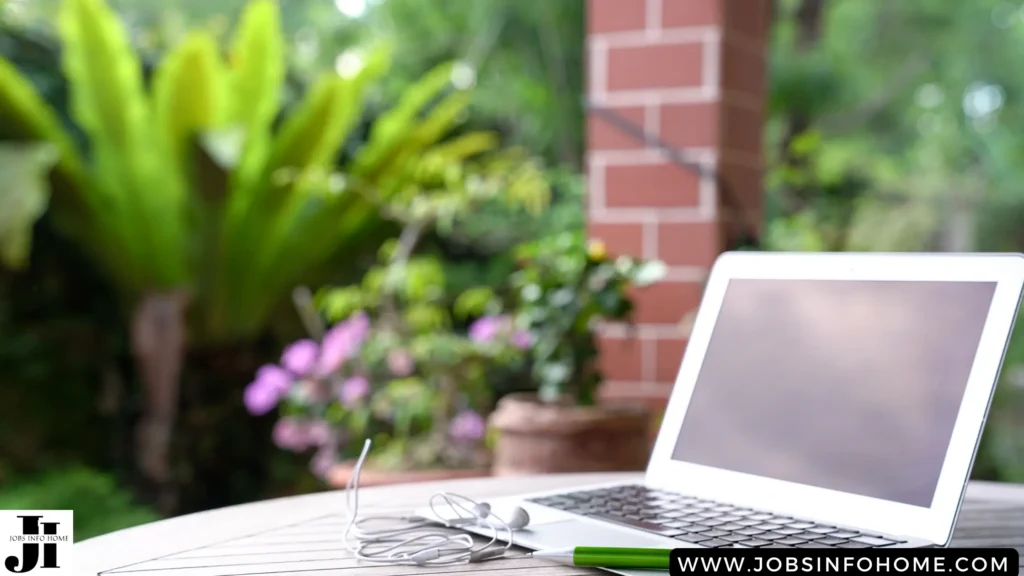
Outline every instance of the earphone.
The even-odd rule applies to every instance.
[[[436,519],[401,516],[371,516],[360,519],[358,515],[358,496],[360,471],[369,451],[371,442],[368,438],[345,488],[348,522],[343,537],[345,546],[357,559],[380,564],[434,566],[481,562],[504,557],[514,543],[514,532],[526,528],[530,522],[529,514],[521,507],[515,507],[508,519],[503,519],[492,513],[490,505],[457,494],[442,492],[431,495],[429,506]],[[478,547],[469,531],[452,535],[451,530],[463,530],[469,526],[491,528],[491,540]],[[455,514],[455,519],[438,513],[438,506],[445,506]],[[373,530],[369,524],[386,524]],[[499,540],[499,534],[506,536],[504,545]]]

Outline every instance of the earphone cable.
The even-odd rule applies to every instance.
[[[429,501],[430,509],[439,522],[423,518],[403,516],[375,516],[359,519],[359,477],[372,443],[368,438],[345,486],[345,498],[348,520],[343,536],[345,546],[357,559],[379,564],[448,565],[475,562],[501,557],[514,545],[514,529],[512,525],[495,515],[490,514],[490,506],[460,495],[444,492],[434,494]],[[449,530],[471,524],[490,528],[490,541],[477,548],[471,533],[451,534]],[[373,522],[387,522],[401,524],[395,527],[372,530],[368,524]],[[455,514],[456,518],[449,518],[438,511],[439,499]],[[504,547],[496,547],[500,530],[506,532],[508,537]],[[517,525],[525,525],[526,521],[516,518]]]

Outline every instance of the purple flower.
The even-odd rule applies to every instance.
[[[322,479],[326,478],[331,469],[337,463],[337,452],[333,447],[325,446],[319,449],[315,454],[310,463],[310,469],[316,476]]]
[[[486,426],[483,418],[477,412],[470,410],[465,410],[454,417],[451,422],[449,428],[449,434],[455,439],[461,441],[475,441],[481,439],[484,435]]]
[[[298,376],[303,376],[311,373],[316,364],[319,351],[319,346],[312,340],[308,339],[304,339],[295,342],[286,348],[282,355],[281,364],[285,369]]]
[[[414,366],[414,360],[411,354],[407,351],[403,349],[397,349],[389,352],[387,359],[389,369],[395,376],[402,377],[408,376],[413,372]]]
[[[487,342],[493,340],[503,329],[509,320],[506,316],[485,316],[475,321],[469,328],[469,337],[476,342]]]
[[[258,370],[255,379],[245,388],[243,401],[248,411],[254,415],[264,415],[273,409],[288,390],[292,382],[290,373],[275,365],[265,365]]]
[[[294,418],[282,418],[276,423],[272,433],[272,437],[274,442],[278,447],[295,452],[300,452],[306,449],[311,445],[310,440],[306,426],[300,421]]]
[[[323,446],[329,443],[331,439],[331,427],[327,422],[320,420],[316,420],[306,424],[306,434],[310,445]]]
[[[348,319],[335,325],[324,335],[317,371],[320,376],[329,374],[339,369],[344,363],[358,352],[369,331],[369,319],[365,313],[359,312]]]
[[[533,343],[533,336],[529,331],[523,330],[518,330],[512,334],[511,341],[512,345],[519,349],[524,350],[529,348]]]
[[[368,394],[370,386],[368,381],[365,377],[359,376],[355,376],[344,381],[339,392],[340,399],[343,405],[350,407]]]

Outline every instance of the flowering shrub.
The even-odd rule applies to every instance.
[[[272,433],[276,446],[294,452],[316,451],[311,464],[313,472],[326,478],[350,438],[373,437],[387,448],[376,460],[380,466],[409,467],[438,465],[462,466],[477,464],[480,443],[485,433],[485,421],[479,410],[490,401],[483,379],[488,367],[516,360],[533,339],[526,331],[515,329],[509,316],[483,316],[470,325],[467,336],[420,331],[403,344],[385,322],[372,323],[365,311],[357,311],[328,329],[319,343],[309,338],[296,341],[285,349],[278,364],[262,366],[244,393],[244,402],[250,413],[261,416],[281,406],[283,412]]]
[[[625,256],[610,259],[601,241],[587,241],[583,231],[562,233],[520,246],[518,250],[519,268],[510,278],[513,295],[514,322],[528,331],[534,341],[529,352],[533,383],[537,386],[540,399],[546,402],[564,402],[586,405],[594,403],[602,377],[595,364],[598,352],[594,335],[597,324],[608,321],[628,321],[634,309],[629,290],[656,282],[664,273],[664,264],[659,261],[644,261]]]
[[[367,271],[358,285],[326,289],[298,306],[312,337],[287,346],[278,364],[262,367],[243,395],[246,406],[256,416],[278,409],[280,416],[272,436],[279,447],[298,452],[316,449],[311,468],[324,478],[343,457],[351,439],[373,438],[372,464],[383,469],[482,465],[484,420],[481,414],[493,401],[487,375],[495,369],[520,362],[534,339],[509,316],[495,315],[497,297],[487,288],[473,288],[453,298],[446,286],[444,268],[437,258],[416,253],[427,234],[442,235],[482,203],[499,198],[536,214],[549,202],[548,184],[530,160],[515,151],[479,157],[497,145],[493,134],[467,133],[423,153],[408,149],[380,149],[381,157],[409,163],[401,168],[415,175],[415,185],[375,188],[363,186],[358,173],[351,175],[353,192],[364,194],[383,216],[401,224],[401,234],[381,247],[376,265]],[[448,122],[449,109],[443,102],[436,107],[437,121]],[[334,325],[324,331],[319,325],[323,316]],[[465,331],[458,324],[476,318]],[[358,450],[363,442],[355,441],[350,448]],[[449,98],[466,98],[458,92]]]

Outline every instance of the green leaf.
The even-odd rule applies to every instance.
[[[414,129],[418,115],[441,94],[443,90],[451,85],[455,64],[447,63],[433,69],[404,91],[397,105],[386,112],[377,119],[371,128],[368,142],[353,161],[351,171],[355,174],[366,177],[371,177],[386,163]]]
[[[455,315],[462,320],[470,317],[483,315],[487,310],[495,298],[494,291],[489,287],[475,287],[465,291],[456,298],[453,308]]]
[[[94,214],[92,198],[85,189],[85,178],[83,162],[53,109],[43,100],[30,81],[26,78],[7,60],[0,56],[0,137],[5,140],[25,142],[50,142],[57,147],[60,157],[53,174],[53,204],[63,210],[62,216],[71,230],[83,234],[87,218]]]
[[[3,176],[3,183],[0,187],[0,262],[11,268],[20,269],[27,265],[31,250],[31,242],[34,225],[46,210],[50,195],[46,175],[59,158],[59,153],[55,147],[49,144],[37,145],[23,145],[1,144],[0,149],[0,172]]]
[[[153,82],[153,105],[155,126],[161,132],[170,153],[181,171],[186,173],[188,155],[194,140],[199,134],[218,126],[226,118],[227,96],[224,84],[225,70],[215,39],[207,33],[197,32],[187,37],[165,57],[155,74]]]
[[[240,169],[240,183],[247,183],[256,176],[268,150],[271,126],[280,106],[283,84],[286,72],[284,40],[282,36],[278,4],[273,0],[254,0],[247,5],[242,14],[229,51],[229,79],[232,97],[229,103],[227,122],[242,128],[247,136],[243,163]]]
[[[319,307],[324,313],[330,321],[337,321],[346,317],[354,312],[363,308],[365,303],[363,295],[359,287],[353,286],[354,287],[337,288],[328,290],[319,295]]]

